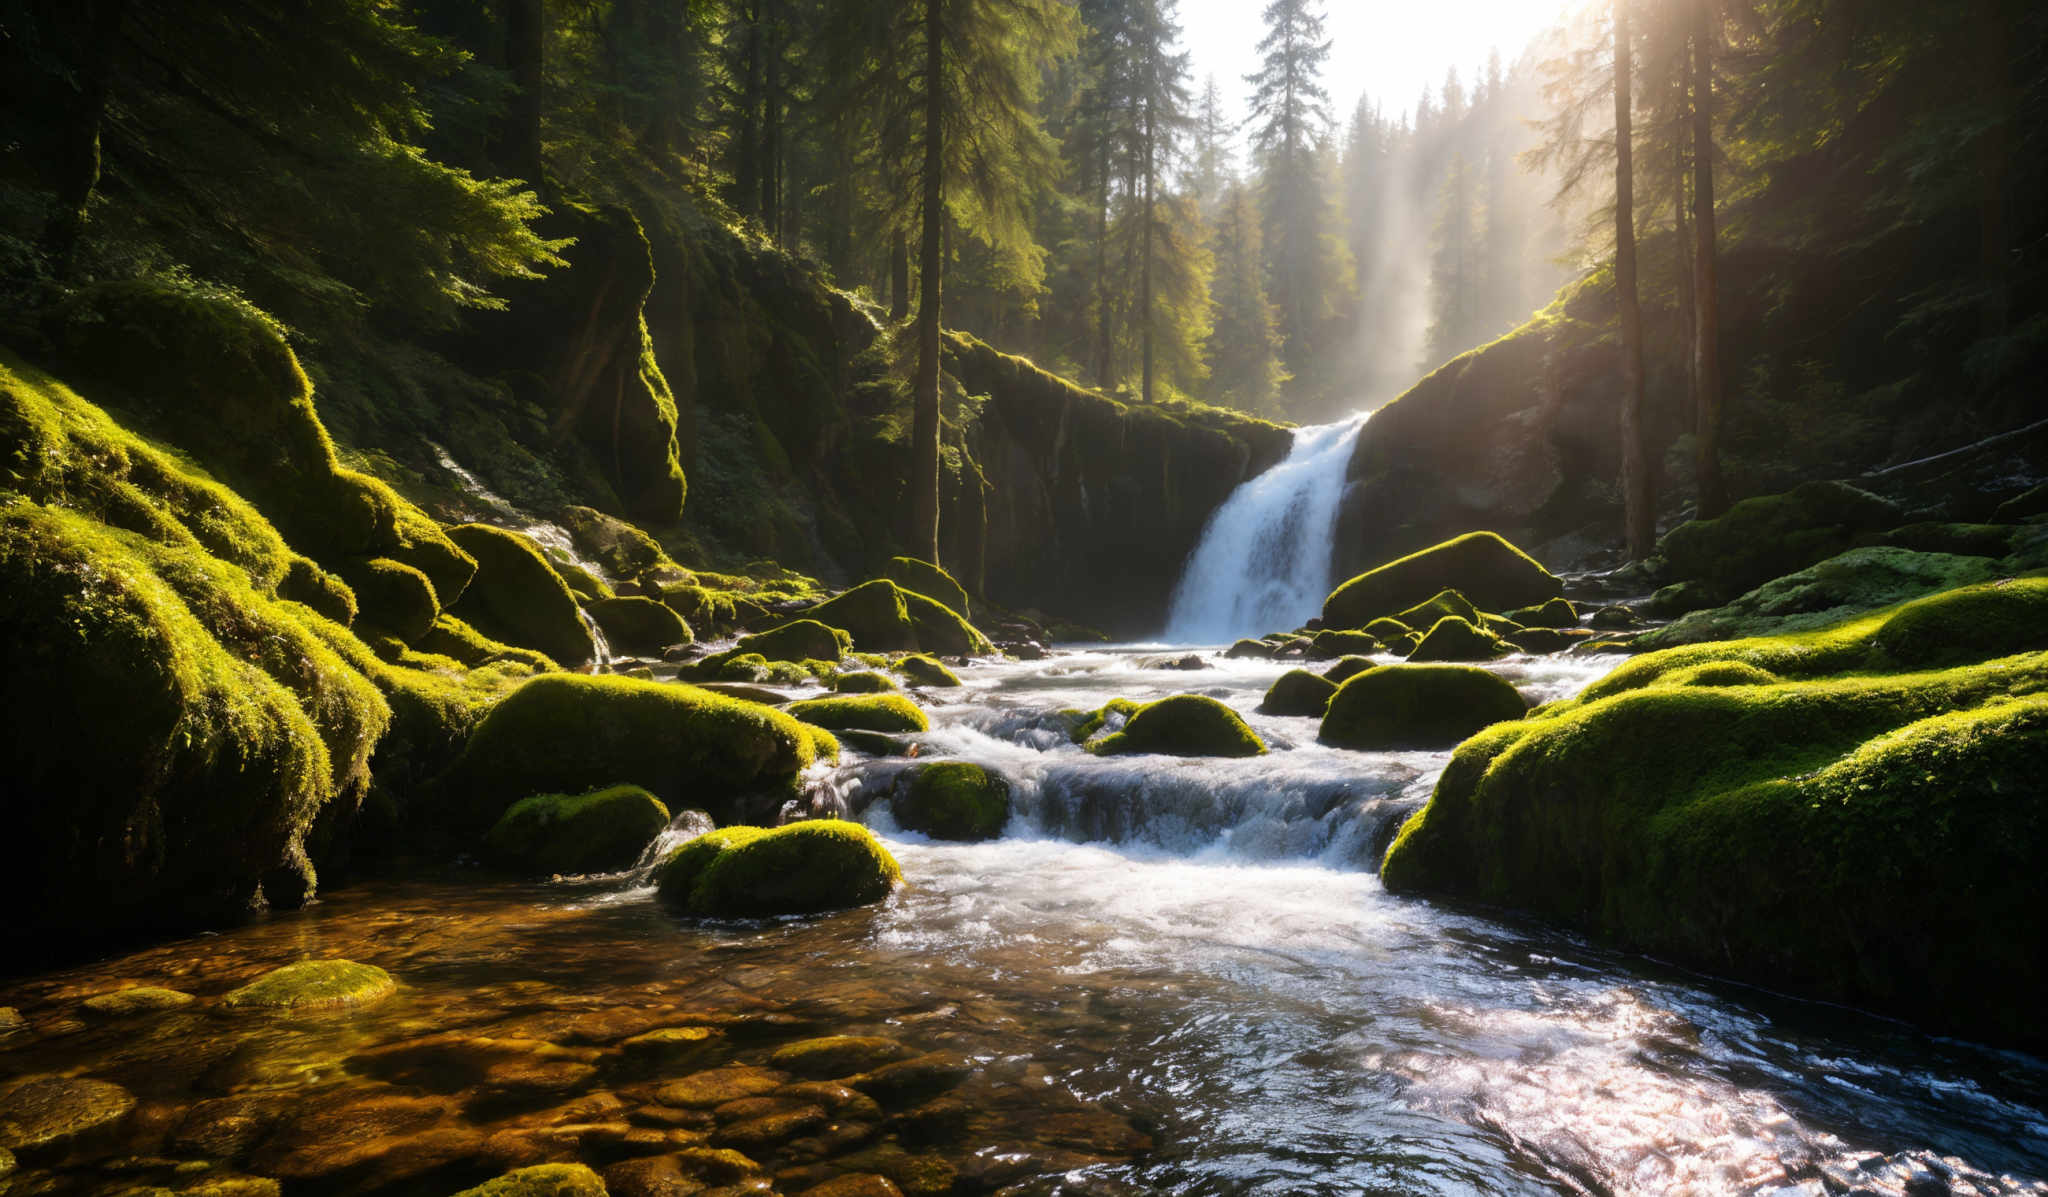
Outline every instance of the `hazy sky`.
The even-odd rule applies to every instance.
[[[1475,68],[1483,67],[1490,49],[1498,46],[1504,59],[1513,60],[1531,37],[1556,21],[1566,0],[1323,0],[1327,32],[1334,41],[1325,78],[1333,113],[1340,122],[1348,116],[1362,92],[1370,92],[1390,114],[1412,108],[1424,85],[1439,87],[1448,67],[1456,63],[1469,86]],[[1261,17],[1267,0],[1181,0],[1179,7],[1185,46],[1192,54],[1192,75],[1197,98],[1206,76],[1213,72],[1235,117],[1242,118],[1250,89],[1242,77],[1257,68],[1257,46],[1264,33]]]

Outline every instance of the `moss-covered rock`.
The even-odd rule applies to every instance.
[[[1576,608],[1568,599],[1557,597],[1540,604],[1518,608],[1505,613],[1508,619],[1526,628],[1564,629],[1577,626],[1580,617]]]
[[[948,688],[961,686],[962,682],[954,672],[936,659],[928,655],[915,654],[904,657],[890,666],[914,686],[929,688]]]
[[[903,596],[906,611],[914,629],[918,648],[925,652],[958,657],[987,656],[995,652],[992,642],[957,612],[936,600],[914,592],[904,591]]]
[[[1783,634],[1818,628],[1934,592],[1991,580],[2000,572],[1998,564],[1986,558],[1919,552],[1894,547],[1867,547],[1853,550],[1767,583],[1725,605],[1688,614],[1668,626],[1647,631],[1638,642],[1643,648],[1658,649],[1685,644]]]
[[[1088,750],[1101,756],[1145,753],[1197,757],[1245,757],[1265,754],[1266,746],[1237,713],[1215,699],[1199,695],[1177,695],[1134,708],[1122,729],[1090,745]]]
[[[787,1044],[773,1052],[768,1060],[771,1066],[797,1075],[823,1079],[855,1076],[905,1059],[916,1053],[899,1041],[881,1036],[831,1035]]]
[[[1384,647],[1377,638],[1366,632],[1326,629],[1316,633],[1311,642],[1307,655],[1310,660],[1329,660],[1352,655],[1366,656],[1384,651]]]
[[[1337,688],[1337,682],[1304,670],[1293,670],[1279,677],[1267,691],[1258,709],[1261,713],[1288,716],[1305,716],[1321,718]]]
[[[539,651],[563,666],[572,668],[589,662],[595,657],[595,645],[571,592],[536,544],[521,534],[482,524],[469,524],[450,529],[449,536],[478,562],[477,574],[451,611],[491,638]]]
[[[348,582],[358,607],[358,617],[367,629],[384,631],[409,645],[425,636],[441,613],[439,601],[431,581],[419,569],[384,558],[353,559],[342,566],[342,577]]]
[[[994,651],[991,643],[955,611],[927,596],[907,591],[888,579],[876,579],[847,591],[807,611],[807,617],[850,633],[856,646],[867,651],[920,651],[957,656],[986,655]]]
[[[1321,676],[1335,685],[1339,685],[1357,675],[1375,667],[1378,663],[1363,656],[1347,656],[1341,658],[1324,670]]]
[[[1112,699],[1102,707],[1092,712],[1075,710],[1062,712],[1070,721],[1072,738],[1077,743],[1085,743],[1106,729],[1112,731],[1119,730],[1138,709],[1140,704],[1127,699]]]
[[[1530,910],[1638,949],[1763,984],[1899,1013],[1953,1033],[2038,1047],[2045,1041],[2034,995],[2048,979],[2048,899],[2038,862],[2048,845],[2037,775],[2048,746],[2048,656],[2039,650],[2048,578],[1954,591],[1811,633],[1667,649],[1631,660],[1581,698],[1484,732],[1460,747],[1428,806],[1407,824],[1388,853],[1382,873],[1391,890],[1453,894]]]
[[[307,558],[293,557],[284,577],[277,584],[276,597],[305,605],[323,617],[344,627],[352,625],[358,612],[357,600],[351,588],[337,576],[329,573]]]
[[[1272,644],[1262,640],[1244,638],[1236,641],[1225,651],[1224,656],[1228,659],[1272,659],[1277,648]]]
[[[191,994],[172,989],[152,986],[131,986],[95,995],[82,1002],[81,1009],[98,1018],[127,1018],[182,1009],[191,1006],[196,1000]]]
[[[304,961],[273,970],[222,997],[220,1007],[228,1012],[285,1015],[352,1009],[382,1001],[396,991],[396,982],[384,969],[347,960],[333,959]]]
[[[480,1185],[460,1191],[455,1197],[607,1197],[606,1187],[598,1174],[582,1164],[552,1163],[520,1168]]]
[[[1480,623],[1483,617],[1477,607],[1461,593],[1455,590],[1443,590],[1425,601],[1403,610],[1391,617],[1393,622],[1418,635],[1426,634],[1439,621],[1446,618],[1460,618],[1474,624]]]
[[[943,568],[915,558],[895,557],[883,569],[882,576],[894,582],[903,590],[929,597],[963,617],[971,617],[969,598],[964,588]]]
[[[1502,610],[1539,603],[1562,595],[1562,583],[1531,558],[1493,532],[1473,532],[1394,561],[1347,581],[1329,596],[1322,611],[1325,624],[1332,627],[1364,627],[1377,617],[1389,616],[1427,600],[1445,590],[1454,590],[1486,610]]]
[[[1498,658],[1511,650],[1498,636],[1459,617],[1451,616],[1439,620],[1422,638],[1407,658],[1413,663],[1483,661]]]
[[[830,687],[833,691],[843,694],[872,694],[897,692],[900,688],[894,680],[881,673],[872,671],[853,671],[835,675],[831,680]]]
[[[518,796],[537,792],[578,793],[606,784],[633,784],[650,792],[671,809],[699,808],[729,820],[747,797],[790,796],[800,771],[837,746],[781,711],[688,686],[613,677],[549,675],[532,679],[491,709],[470,739],[454,768],[438,785],[437,810],[453,827],[480,832],[497,820]]]
[[[586,604],[602,599],[617,597],[615,589],[595,572],[571,560],[565,560],[558,557],[551,559],[551,564],[578,602]]]
[[[1367,750],[1448,748],[1495,722],[1521,719],[1527,706],[1511,684],[1484,669],[1458,665],[1400,665],[1377,668],[1358,675],[1343,684],[1332,697],[1318,736],[1322,743],[1336,747]]]
[[[998,838],[1010,813],[1010,787],[1003,777],[979,765],[960,761],[943,761],[918,767],[896,790],[890,805],[900,826],[942,840],[970,842]]]
[[[1877,538],[1880,545],[1925,553],[1972,557],[2003,558],[2011,552],[2018,529],[2006,524],[1973,524],[1921,522],[1894,529]]]
[[[895,859],[864,826],[834,819],[798,823],[772,830],[750,827],[733,827],[715,831],[681,846],[656,868],[656,883],[663,899],[694,915],[756,917],[820,912],[873,903],[885,898],[902,877]]]
[[[887,733],[912,733],[929,731],[929,721],[921,709],[900,693],[856,695],[813,699],[790,704],[785,708],[789,715],[808,723],[831,730],[856,730]]]
[[[1895,504],[1839,481],[1807,482],[1784,494],[1754,497],[1735,504],[1718,519],[1691,521],[1669,531],[1656,547],[1670,580],[1702,580],[1727,596],[1739,595],[1771,579],[1789,574],[1850,549],[1859,536],[1897,526],[1901,513]]]
[[[552,672],[559,667],[550,659],[537,651],[505,644],[485,636],[459,618],[444,613],[436,619],[428,632],[413,644],[420,653],[446,657],[472,669],[503,662],[517,663],[537,672]]]
[[[669,607],[657,601],[642,597],[605,598],[588,604],[585,609],[597,623],[614,653],[632,656],[658,656],[666,647],[690,642],[693,638],[690,627]]]
[[[770,661],[802,662],[807,660],[839,661],[851,651],[853,640],[847,632],[809,617],[785,623],[769,631],[740,638],[734,651],[741,654],[758,654]]]
[[[568,533],[578,552],[616,579],[636,579],[650,570],[674,564],[656,541],[637,526],[589,507],[571,505],[561,512],[557,520]]]
[[[1575,628],[1557,629],[1542,627],[1525,627],[1511,634],[1506,647],[1527,653],[1540,655],[1562,652],[1596,636],[1591,630]]]
[[[614,786],[582,795],[537,795],[515,802],[490,829],[483,840],[485,859],[500,867],[534,875],[614,872],[629,868],[670,823],[670,810],[656,797],[639,786]]]

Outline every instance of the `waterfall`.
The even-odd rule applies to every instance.
[[[1239,487],[1211,517],[1174,593],[1166,633],[1168,641],[1190,644],[1224,643],[1236,638],[1294,629],[1318,613],[1330,590],[1335,528],[1344,479],[1356,437],[1368,416],[1358,415],[1340,423],[1297,428],[1288,458]]]

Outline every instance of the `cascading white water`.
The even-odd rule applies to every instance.
[[[1176,589],[1164,638],[1175,643],[1208,644],[1293,629],[1318,613],[1329,591],[1334,534],[1345,473],[1358,432],[1368,417],[1362,414],[1342,422],[1297,429],[1287,459],[1239,487],[1210,519]]]

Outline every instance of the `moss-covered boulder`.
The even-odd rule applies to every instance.
[[[384,558],[353,559],[342,566],[341,575],[349,586],[358,606],[358,617],[365,630],[380,630],[409,644],[417,641],[427,634],[442,611],[434,587],[426,575],[416,568]]]
[[[971,617],[969,598],[964,588],[943,568],[915,558],[895,557],[882,569],[882,576],[894,582],[903,590],[929,597],[963,617]]]
[[[1503,638],[1509,649],[1539,655],[1563,652],[1586,640],[1592,639],[1595,635],[1591,630],[1574,628],[1558,629],[1543,627],[1524,627]]]
[[[436,812],[454,829],[481,832],[495,822],[519,796],[536,793],[580,793],[606,784],[631,784],[647,790],[671,809],[706,809],[716,818],[736,815],[743,798],[791,795],[798,773],[837,745],[781,711],[688,686],[614,677],[549,675],[531,679],[489,711],[447,776],[437,784]]]
[[[1331,660],[1346,656],[1366,656],[1384,651],[1384,647],[1377,638],[1366,632],[1326,629],[1315,633],[1306,656],[1312,660]]]
[[[1815,629],[1934,592],[1984,582],[1999,575],[1999,564],[1988,558],[1921,552],[1891,547],[1867,547],[1852,550],[1767,583],[1725,605],[1687,614],[1668,626],[1647,632],[1637,641],[1642,648],[1659,649],[1685,644],[1785,634]]]
[[[1336,747],[1365,750],[1448,748],[1492,723],[1521,718],[1527,706],[1511,684],[1484,669],[1459,665],[1397,665],[1372,669],[1345,682],[1331,699],[1319,732],[1319,742]]]
[[[694,915],[717,917],[756,917],[823,912],[873,903],[886,897],[902,877],[896,860],[866,828],[845,821],[825,820],[793,824],[773,830],[737,826],[712,832],[679,847],[656,868],[656,883],[663,900]]]
[[[551,1163],[520,1168],[477,1186],[463,1190],[454,1197],[607,1197],[607,1190],[601,1176],[583,1164]]]
[[[938,601],[914,592],[904,591],[903,596],[906,612],[915,631],[918,648],[925,652],[957,657],[989,656],[995,652],[992,642],[956,611]]]
[[[551,672],[558,668],[553,661],[537,651],[505,644],[485,636],[465,622],[451,615],[444,613],[436,619],[428,632],[413,643],[418,652],[449,658],[464,666],[474,669],[496,663],[510,662],[524,665],[538,672]]]
[[[614,786],[582,795],[537,795],[515,802],[486,833],[483,843],[485,859],[499,867],[533,875],[617,872],[629,868],[670,823],[670,810],[656,797],[639,786]]]
[[[469,524],[450,529],[449,536],[478,562],[477,574],[451,612],[491,638],[539,651],[561,665],[572,668],[592,661],[596,647],[573,595],[536,544],[523,535],[487,525]]]
[[[765,632],[743,637],[737,643],[734,651],[741,654],[758,654],[770,661],[802,662],[807,660],[839,661],[851,651],[853,638],[846,632],[812,618],[804,618],[791,621]]]
[[[1010,786],[1002,776],[976,764],[960,761],[941,761],[919,767],[898,785],[890,806],[899,826],[942,840],[969,842],[998,838],[1010,814]]]
[[[1526,628],[1564,629],[1577,626],[1580,617],[1576,608],[1568,599],[1557,597],[1540,604],[1515,609],[1505,613],[1508,619]]]
[[[862,670],[837,674],[830,680],[830,688],[840,694],[872,694],[897,692],[900,688],[894,680],[879,672]]]
[[[868,651],[918,651],[959,656],[989,655],[994,646],[956,611],[927,596],[904,590],[889,579],[876,579],[849,590],[808,610],[806,617],[849,632],[856,647]]]
[[[637,526],[589,507],[572,505],[562,510],[557,518],[582,556],[595,563],[614,579],[636,579],[648,571],[673,564],[657,542]]]
[[[1451,616],[1439,620],[1422,638],[1407,658],[1412,663],[1445,662],[1466,662],[1491,660],[1507,654],[1511,649],[1500,637],[1459,617]]]
[[[1268,661],[1273,660],[1274,646],[1262,640],[1239,640],[1223,651],[1224,658],[1234,661],[1241,660]]]
[[[235,1013],[289,1015],[353,1009],[379,1002],[390,996],[398,987],[392,977],[382,968],[341,959],[303,961],[273,970],[222,997],[219,1004],[223,1010]]]
[[[556,557],[551,559],[551,564],[575,598],[581,603],[587,604],[602,599],[617,597],[615,589],[595,572],[573,561]]]
[[[105,1019],[130,1018],[184,1009],[193,1005],[196,1000],[193,995],[178,990],[153,986],[130,986],[95,995],[81,1002],[81,1010],[92,1016]]]
[[[1339,685],[1357,675],[1375,667],[1378,663],[1366,657],[1358,656],[1348,656],[1341,658],[1324,670],[1321,676],[1335,685]]]
[[[960,678],[950,669],[938,660],[928,655],[912,654],[894,663],[891,667],[914,686],[926,688],[950,688],[962,685]]]
[[[1394,561],[1348,580],[1328,597],[1322,614],[1327,627],[1365,627],[1375,618],[1392,615],[1452,589],[1483,609],[1496,611],[1540,603],[1562,595],[1562,583],[1531,558],[1493,532],[1473,532]]]
[[[929,731],[929,722],[921,708],[900,693],[854,695],[813,699],[790,704],[785,708],[789,715],[810,724],[831,730],[855,730],[886,733],[912,733]]]
[[[1321,718],[1337,688],[1337,682],[1304,670],[1293,670],[1281,676],[1267,691],[1258,709],[1263,714]]]
[[[1134,708],[1121,730],[1089,745],[1089,751],[1099,755],[1154,754],[1194,757],[1246,757],[1264,754],[1267,746],[1236,712],[1215,699],[1199,695],[1178,695]]]
[[[1788,492],[1742,500],[1716,519],[1691,521],[1674,528],[1661,539],[1656,549],[1669,580],[1702,580],[1727,597],[1737,596],[1767,581],[1797,571],[1850,549],[1859,537],[1899,525],[1901,512],[1895,504],[1842,482],[1818,481],[1803,484]]]
[[[692,630],[671,608],[655,600],[637,596],[602,599],[589,603],[585,608],[603,633],[608,644],[615,654],[634,656],[658,656],[666,647],[692,642]]]
[[[1631,948],[1767,985],[1897,1013],[1951,1033],[2039,1048],[2046,1042],[2036,996],[2048,978],[2048,883],[2037,865],[2048,845],[2037,772],[2048,751],[2047,578],[1954,591],[1812,632],[1676,648],[1634,658],[1578,699],[1484,732],[1459,748],[1429,804],[1403,827],[1382,868],[1390,890],[1457,895],[1534,911]]]
[[[1403,610],[1391,617],[1394,622],[1418,635],[1424,634],[1443,618],[1460,618],[1477,625],[1484,619],[1477,607],[1461,593],[1455,590],[1443,590],[1425,601]]]

